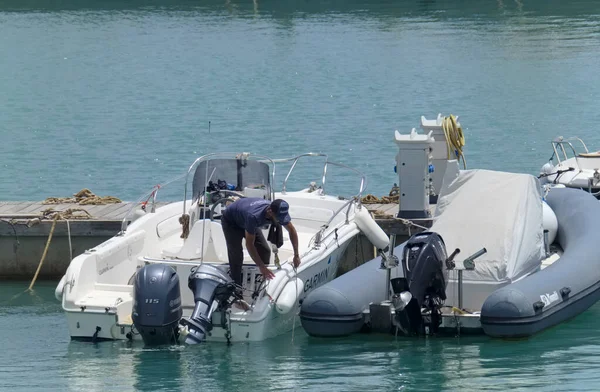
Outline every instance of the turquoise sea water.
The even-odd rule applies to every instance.
[[[386,194],[395,181],[393,132],[418,127],[420,116],[435,117],[438,113],[459,115],[467,138],[466,156],[469,167],[536,173],[551,154],[549,140],[559,135],[582,137],[591,149],[600,149],[598,98],[600,87],[600,4],[591,0],[568,1],[373,1],[200,1],[12,1],[0,1],[0,200],[40,200],[50,196],[68,196],[87,186],[98,194],[133,200],[158,182],[181,174],[198,155],[218,151],[249,151],[281,158],[310,150],[328,153],[331,159],[354,166],[368,175],[370,193]],[[6,303],[28,283],[0,283],[0,390],[341,390],[502,390],[532,387],[543,390],[598,390],[600,358],[597,306],[572,321],[526,341],[509,342],[478,338],[411,340],[382,336],[360,336],[330,341],[309,338],[301,331],[266,343],[149,350],[121,343],[70,343],[60,306],[52,295],[56,282],[40,283],[37,296],[24,295]],[[330,173],[331,193],[354,193],[359,182],[349,173],[337,168]],[[320,175],[317,162],[299,171],[294,185],[305,185]],[[161,193],[162,199],[180,198],[182,186]]]
[[[295,330],[293,343],[291,333],[262,343],[192,346],[174,346],[170,349],[145,349],[142,345],[117,342],[90,343],[70,341],[66,331],[67,326],[59,304],[54,298],[54,284],[40,283],[34,295],[27,293],[18,297],[8,305],[0,302],[0,390],[15,391],[59,390],[64,391],[193,391],[301,391],[439,391],[520,390],[531,388],[535,390],[596,391],[598,383],[600,332],[597,327],[600,307],[595,306],[574,320],[547,331],[529,340],[507,341],[478,337],[415,339],[395,338],[390,335],[359,335],[349,338],[326,340],[309,337],[301,328]],[[0,285],[0,297],[7,298],[18,295],[28,284],[12,282]]]
[[[539,173],[539,168],[551,155],[549,140],[558,135],[577,135],[600,149],[597,130],[600,53],[599,5],[591,0],[565,3],[554,1],[410,1],[401,6],[389,1],[365,2],[240,1],[164,2],[72,1],[3,1],[0,5],[0,131],[3,153],[0,162],[0,200],[36,200],[51,196],[67,196],[87,186],[96,193],[132,200],[157,183],[184,172],[197,155],[217,151],[250,151],[280,158],[311,150],[328,153],[331,159],[352,165],[368,175],[370,191],[379,195],[387,193],[395,180],[393,130],[407,131],[419,125],[420,116],[435,117],[438,113],[459,115],[466,135],[468,167]],[[351,175],[341,169],[331,173],[337,193],[353,193],[358,186]],[[319,175],[316,164],[299,173],[297,185],[304,185]],[[182,186],[162,197],[182,197]]]

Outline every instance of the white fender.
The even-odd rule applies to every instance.
[[[300,278],[296,277],[288,282],[283,289],[276,302],[275,307],[277,311],[281,314],[287,314],[295,305],[299,297],[303,290],[304,285],[304,281]]]
[[[546,162],[541,168],[540,173],[544,175],[544,177],[540,178],[540,184],[544,184],[549,182],[548,176],[555,172],[556,170],[555,166],[550,162]]]
[[[58,284],[55,290],[55,296],[58,301],[62,301],[62,298],[64,286],[66,282],[66,273],[61,279]]]
[[[556,237],[558,228],[558,223],[557,218],[555,214],[549,205],[543,200],[543,229],[548,231],[548,238],[549,244],[553,243]]]
[[[367,208],[363,206],[361,209],[356,210],[355,221],[359,229],[369,240],[376,248],[382,250],[389,246],[390,239],[383,230],[375,221],[371,216]]]

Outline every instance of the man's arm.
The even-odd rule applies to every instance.
[[[293,258],[294,265],[296,268],[300,264],[300,260],[298,246],[298,237],[297,232],[294,226],[290,221],[288,224],[284,226],[288,232],[289,233],[289,237],[293,247],[294,253],[294,260]]]
[[[245,233],[246,247],[251,257],[255,263],[259,268],[261,272],[266,279],[270,279],[274,277],[273,272],[268,269],[262,260],[256,248],[254,243],[255,239],[255,235],[247,231]]]

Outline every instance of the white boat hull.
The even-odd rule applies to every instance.
[[[74,339],[143,340],[132,319],[134,314],[142,332],[162,342],[170,339],[170,334],[181,319],[189,318],[196,307],[196,300],[188,282],[191,275],[194,289],[201,287],[193,327],[207,329],[193,341],[260,341],[291,331],[296,323],[298,303],[311,291],[337,277],[339,261],[349,244],[359,233],[365,234],[381,254],[389,248],[389,239],[360,201],[366,180],[362,175],[359,194],[350,200],[324,194],[326,170],[330,165],[345,166],[325,160],[321,185],[311,184],[310,188],[294,192],[286,192],[287,180],[300,156],[283,161],[293,163],[282,185],[282,192],[273,192],[274,170],[270,170],[267,162],[276,163],[265,157],[253,160],[246,154],[217,153],[198,158],[187,173],[183,200],[155,209],[154,202],[147,213],[145,209],[128,226],[124,223],[120,234],[74,258],[55,292],[66,314],[70,336]],[[284,230],[282,245],[272,251],[268,266],[274,277],[266,282],[242,242],[244,249],[242,287],[233,287],[230,280],[227,246],[219,218],[222,209],[236,197],[256,197],[270,200],[283,199],[289,204],[289,213],[298,238],[298,248],[292,247],[291,239]],[[135,279],[142,267],[146,271],[160,271],[147,282]],[[239,289],[249,309],[240,309],[238,303],[231,303],[234,297],[239,298]],[[301,262],[296,270],[293,266],[294,250],[299,252]],[[193,179],[191,200],[187,195],[189,176]],[[185,336],[188,326],[184,319],[178,330]],[[134,313],[134,286],[140,291]],[[211,273],[195,272],[200,264]],[[302,156],[327,157],[322,154],[307,153]],[[169,274],[169,280],[162,280],[164,271]],[[156,188],[147,199],[156,197]],[[156,264],[172,268],[155,268]],[[146,296],[147,289],[154,297]],[[200,318],[203,325],[195,324]]]
[[[66,315],[71,338],[87,340],[99,339],[112,340],[141,340],[140,335],[136,333],[130,316],[131,312],[132,297],[125,297],[124,301],[117,312],[111,309],[105,312],[75,311],[66,310]],[[265,296],[255,304],[254,311],[260,312],[262,316],[254,318],[253,311],[230,316],[230,342],[249,341],[259,341],[271,338],[291,331],[295,327],[301,327],[297,313],[297,305],[284,315],[276,310],[276,301]],[[298,293],[295,305],[314,289],[334,279],[337,275],[340,260],[353,236],[342,243],[332,246],[323,258],[306,269],[298,273],[297,279],[303,282],[302,288]],[[219,326],[221,318],[221,312],[215,312],[212,316],[213,328],[206,341],[227,342],[227,330]],[[182,292],[190,291],[186,286],[188,273],[180,276],[180,288]],[[189,317],[193,308],[193,304],[188,301],[184,309],[184,317]],[[353,235],[359,234],[357,229]],[[192,298],[186,294],[185,297]]]

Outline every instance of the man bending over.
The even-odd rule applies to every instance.
[[[243,255],[242,238],[246,239],[246,248],[265,279],[271,279],[275,276],[267,267],[270,261],[271,250],[261,230],[262,227],[270,223],[275,224],[279,223],[287,229],[294,253],[293,262],[294,266],[298,267],[300,260],[298,249],[298,238],[296,230],[291,221],[288,202],[278,199],[272,202],[261,198],[241,198],[226,207],[221,218],[221,222],[227,246],[231,277],[237,285],[242,285],[242,275]]]

